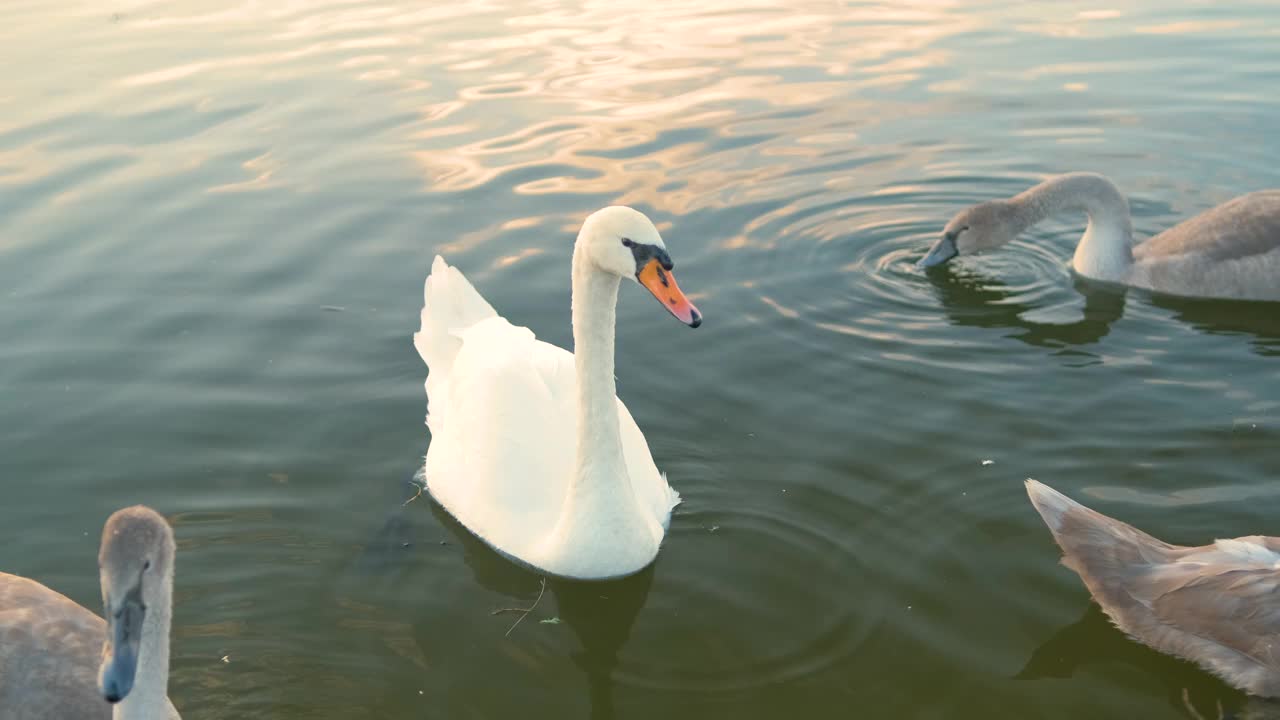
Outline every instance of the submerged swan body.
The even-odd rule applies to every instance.
[[[106,621],[62,595],[28,578],[0,573],[0,717],[9,720],[180,720],[167,695],[174,540],[170,527],[160,515],[140,505],[118,511],[109,518],[103,530],[99,563]]]
[[[1162,652],[1193,661],[1240,689],[1259,696],[1280,698],[1280,610],[1280,538],[1257,536],[1215,541],[1211,546],[1185,547],[1168,544],[1128,525],[1095,512],[1036,481],[1026,481],[1028,495],[1064,553],[1063,564],[1079,575],[1097,602],[1118,627],[1133,638]]]
[[[513,325],[497,314],[460,273],[437,256],[425,287],[425,302],[414,344],[427,366],[428,425],[432,434],[424,469],[427,490],[434,499],[469,530],[500,553],[546,574],[576,579],[608,579],[636,573],[654,561],[678,496],[655,466],[643,434],[615,393],[614,366],[615,307],[622,278],[634,278],[651,291],[676,318],[695,328],[702,318],[680,291],[671,272],[673,265],[658,231],[644,215],[627,207],[608,207],[589,216],[578,235],[572,259],[572,309],[574,353],[536,339],[531,330]]]
[[[1068,211],[1085,212],[1089,221],[1072,260],[1073,269],[1084,277],[1181,296],[1249,300],[1280,300],[1280,190],[1264,190],[1243,195],[1202,213],[1135,246],[1128,201],[1108,178],[1094,173],[1068,173],[1050,179],[1010,199],[980,203],[956,214],[920,266],[938,266],[961,254],[999,247],[1043,220]]]

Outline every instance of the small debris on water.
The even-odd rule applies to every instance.
[[[981,461],[982,466],[986,466],[994,464],[994,460],[989,459],[985,459]]]
[[[326,305],[325,306],[321,306],[321,310],[331,312],[345,312],[346,308],[342,306]]]
[[[268,478],[280,484],[286,484],[289,480],[289,475],[286,473],[272,472],[274,473],[268,473]]]
[[[225,664],[229,664],[230,662],[229,655],[226,655],[222,656],[221,661]]]
[[[538,621],[542,624],[555,625],[561,624],[562,620],[558,617],[554,617],[548,618]]]
[[[720,526],[716,525],[714,525],[709,528],[709,532],[713,533],[720,529]]]

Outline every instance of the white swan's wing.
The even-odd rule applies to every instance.
[[[574,433],[572,356],[566,351],[537,340],[528,329],[514,326],[501,317],[493,317],[457,334],[462,343],[450,372],[445,405],[433,400],[430,424],[433,435],[426,459],[425,474],[429,491],[435,499],[477,536],[501,550],[531,546],[554,525],[573,470]]]
[[[681,501],[678,492],[671,488],[663,473],[659,471],[653,459],[645,437],[623,402],[618,400],[620,431],[627,470],[634,490],[641,507],[648,509],[664,530],[668,527],[671,511]]]

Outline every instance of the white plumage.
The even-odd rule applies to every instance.
[[[433,436],[425,461],[426,487],[432,497],[469,530],[499,552],[545,573],[579,579],[604,579],[638,572],[654,560],[678,497],[655,464],[641,430],[615,392],[613,373],[614,308],[621,278],[644,269],[641,262],[657,253],[665,258],[665,246],[648,219],[632,209],[616,207],[596,212],[584,225],[575,248],[573,270],[575,354],[537,339],[530,329],[515,326],[497,314],[458,270],[437,256],[425,287],[420,330],[413,340],[427,366],[428,425]],[[689,304],[687,318],[680,315],[687,303],[668,274],[669,310],[696,327],[701,318]]]

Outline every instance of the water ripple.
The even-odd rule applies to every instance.
[[[0,519],[18,544],[3,568],[66,580],[75,598],[95,597],[83,549],[104,508],[146,500],[176,518],[182,549],[172,692],[182,710],[203,706],[215,717],[579,717],[610,717],[613,692],[628,715],[848,717],[851,701],[867,717],[1094,717],[1123,711],[1145,718],[1165,700],[1119,673],[1089,673],[1058,684],[1008,682],[1032,651],[1088,602],[1076,581],[1063,571],[1019,484],[1027,475],[1130,507],[1150,529],[1203,538],[1226,527],[1263,527],[1280,407],[1280,328],[1273,307],[1177,300],[1090,286],[1067,270],[1082,219],[1045,225],[1008,247],[925,273],[914,267],[950,216],[969,204],[1014,194],[1053,173],[1084,168],[1110,174],[1130,196],[1139,233],[1151,233],[1240,192],[1279,185],[1274,6],[1247,2],[1182,7],[1146,0],[1079,12],[1008,2],[533,0],[416,3],[403,0],[55,3],[14,0],[0,5],[8,78],[0,92],[0,330],[1,449],[10,481]],[[539,580],[468,540],[421,501],[402,507],[402,482],[427,449],[421,365],[410,343],[432,257],[444,252],[503,314],[556,344],[570,345],[568,269],[573,237],[586,213],[608,203],[632,204],[655,218],[706,321],[696,333],[680,327],[632,286],[619,299],[618,388],[684,500],[655,569],[617,591],[555,588],[515,634],[491,609],[533,603]]]
[[[865,607],[857,612],[840,598],[865,589],[865,577],[854,549],[793,515],[772,509],[683,513],[669,543],[693,555],[716,554],[721,560],[715,572],[689,572],[692,568],[672,568],[680,560],[663,560],[660,572],[678,572],[683,581],[650,599],[647,611],[663,619],[649,630],[680,641],[686,647],[678,656],[638,658],[619,669],[619,682],[633,688],[714,695],[774,685],[817,674],[847,659],[877,620]],[[761,553],[788,558],[787,562],[762,564],[745,561]],[[716,607],[714,614],[688,613],[689,608]],[[823,587],[822,593],[814,593],[815,581]],[[734,628],[754,628],[746,635]],[[806,609],[797,613],[797,602]]]

